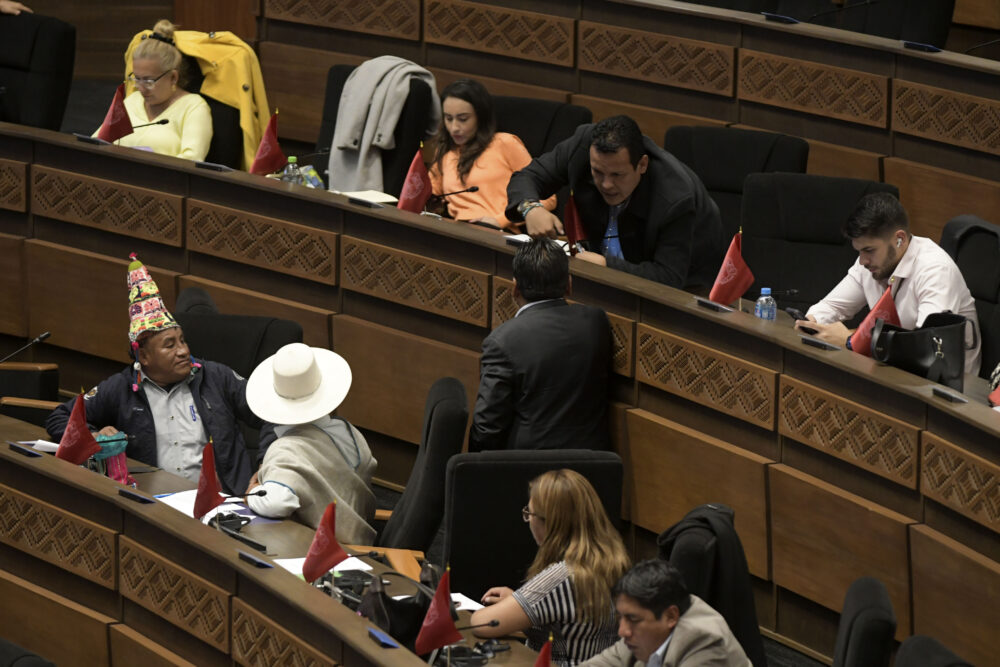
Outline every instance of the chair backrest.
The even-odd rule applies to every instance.
[[[407,172],[415,154],[419,148],[429,121],[432,98],[431,87],[423,80],[415,77],[410,79],[408,96],[393,134],[395,141],[395,149],[382,151],[383,192],[395,196],[400,194]],[[316,145],[316,152],[325,154],[330,151],[335,129],[341,94],[348,78],[356,67],[349,65],[333,65],[328,72],[320,132]],[[317,163],[325,164],[326,160],[318,156]]]
[[[839,623],[833,658],[833,667],[888,667],[897,623],[892,604],[886,588],[878,579],[871,577],[861,577],[852,583],[846,594]]]
[[[805,173],[808,159],[809,145],[804,139],[778,133],[722,127],[694,126],[673,126],[667,130],[664,139],[664,148],[693,170],[702,181],[711,196],[719,207],[726,239],[731,238],[739,229],[745,178],[752,173],[776,172]]]
[[[421,443],[410,477],[403,493],[378,539],[378,546],[421,550],[427,552],[439,529],[445,501],[445,471],[449,459],[460,452],[464,442],[468,419],[468,399],[464,385],[456,378],[446,377],[438,380],[431,386],[426,400]]]
[[[228,105],[200,92],[205,79],[195,58],[185,55],[183,68],[187,79],[183,87],[191,93],[201,93],[209,107],[212,119],[213,131],[209,149],[204,161],[225,165],[234,169],[240,169],[243,156],[243,132],[240,125],[240,111],[235,107]]]
[[[982,342],[982,362],[979,376],[987,378],[1000,361],[1000,226],[985,221],[973,215],[960,215],[947,222],[942,232],[941,246],[956,262],[975,301]]]
[[[798,174],[750,174],[745,181],[741,220],[743,229],[742,253],[756,280],[747,292],[746,297],[756,299],[761,287],[771,287],[780,307],[794,306],[804,310],[824,297],[844,276],[858,255],[840,230],[862,196],[875,192],[888,192],[898,197],[898,189],[893,185],[865,180]],[[798,289],[797,295],[785,296],[783,290]]]
[[[183,329],[185,337],[193,356],[225,364],[244,377],[248,377],[260,362],[274,354],[284,345],[295,342],[302,342],[303,332],[301,325],[290,320],[248,315],[214,314],[185,312],[174,315]]]
[[[54,401],[58,399],[59,377],[58,365],[53,363],[13,362],[0,363],[0,396],[7,396]]]
[[[925,635],[914,635],[903,641],[896,654],[894,667],[972,667],[971,663],[967,662],[958,656],[936,639]]]
[[[840,9],[827,0],[774,0],[771,11],[816,24],[884,37],[890,39],[911,41],[934,45],[940,48],[945,47],[952,20],[955,0],[880,0],[868,4],[858,1],[845,3]]]
[[[592,112],[587,107],[556,101],[530,98],[493,95],[494,112],[497,130],[518,136],[532,156],[536,157],[549,151],[557,144],[572,135],[579,125],[592,122],[593,118]]]
[[[22,647],[4,638],[0,638],[0,667],[54,667],[55,664],[43,658],[37,654]]]
[[[577,471],[589,480],[597,492],[611,521],[617,526],[620,522],[623,469],[620,457],[612,452],[564,449],[560,450],[499,450],[459,454],[449,461],[447,470],[445,520],[445,560],[451,567],[451,586],[453,591],[464,593],[477,600],[490,586],[507,586],[515,588],[524,581],[526,572],[537,551],[537,546],[521,516],[521,510],[528,502],[528,483],[540,474],[553,469],[567,468]]]
[[[0,14],[0,121],[15,123],[58,131],[62,123],[73,75],[76,31],[74,26],[56,18],[25,12],[15,16]]]

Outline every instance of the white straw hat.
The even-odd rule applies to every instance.
[[[352,375],[349,365],[341,356],[328,349],[310,347],[301,343],[292,343],[283,347],[275,354],[258,365],[249,378],[246,388],[248,405],[255,414],[266,421],[276,424],[301,424],[310,422],[332,412],[345,398],[351,385]]]

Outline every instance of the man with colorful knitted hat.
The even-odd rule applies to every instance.
[[[273,426],[262,422],[248,407],[244,379],[224,364],[192,359],[179,324],[165,306],[156,285],[145,266],[132,254],[127,276],[130,326],[129,331],[130,352],[135,362],[119,373],[101,382],[84,396],[87,421],[93,432],[110,435],[121,431],[129,435],[127,456],[196,482],[199,478],[203,446],[212,438],[217,472],[225,492],[233,494],[243,494],[259,461],[250,462],[237,419],[261,430],[260,458],[274,437]],[[55,409],[47,420],[46,427],[51,437],[58,441],[66,427],[75,398]]]

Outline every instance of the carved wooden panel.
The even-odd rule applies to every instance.
[[[640,381],[762,427],[774,429],[777,372],[640,323],[637,327],[636,358],[636,378]]]
[[[316,651],[261,613],[255,610],[238,598],[234,598],[232,613],[232,636],[233,640],[232,653],[234,659],[239,665],[254,666],[280,665],[288,667],[315,667],[332,666],[338,664]]]
[[[0,485],[0,541],[8,545],[110,589],[115,590],[117,560],[114,531],[36,499],[4,485]]]
[[[989,99],[955,92],[950,90],[894,79],[893,84],[893,107],[892,130],[989,153],[1000,154],[1000,100]]]
[[[119,585],[122,595],[151,611],[158,616],[225,653],[229,652],[230,615],[228,593],[198,576],[179,567],[127,537],[121,536],[119,541],[120,555],[120,578]]]
[[[27,289],[23,272],[24,262],[24,237],[0,233],[0,333],[23,337],[27,336]]]
[[[839,396],[782,374],[780,378],[778,421],[779,433],[912,489],[917,487],[918,428]]]
[[[191,250],[334,286],[337,280],[336,253],[337,234],[327,231],[192,199],[186,201],[188,225],[187,246]]]
[[[614,372],[629,377],[633,376],[634,320],[607,312],[610,326],[613,352],[612,367]],[[507,279],[494,276],[492,293],[491,322],[493,329],[514,316],[518,308],[513,298],[513,281]]]
[[[424,311],[480,326],[487,326],[488,290],[488,274],[351,237],[344,236],[341,243],[342,286],[348,289],[409,306]]]
[[[31,172],[31,213],[116,233],[178,247],[182,245],[182,197],[43,166],[34,165]]]
[[[460,0],[428,0],[425,4],[425,42],[568,67],[573,67],[574,43],[574,23],[572,19],[539,13],[521,11]]]
[[[23,212],[27,211],[27,196],[26,192],[27,178],[27,163],[4,159],[0,159],[0,208]]]
[[[735,77],[734,66],[735,47],[585,21],[579,23],[579,68],[584,70],[700,91],[712,94],[732,97]]]
[[[366,33],[408,40],[420,40],[420,5],[419,0],[265,0],[264,13],[267,18],[356,32]]]
[[[921,458],[920,489],[923,494],[1000,533],[1000,466],[959,448],[937,436],[924,431],[921,437]]]
[[[739,50],[738,95],[739,99],[882,128],[888,125],[888,77],[744,49]]]

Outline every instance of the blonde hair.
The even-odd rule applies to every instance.
[[[146,34],[132,52],[133,61],[141,59],[151,59],[159,62],[164,72],[179,69],[182,61],[182,54],[173,43],[173,39],[176,27],[173,23],[165,19],[161,19],[155,25],[152,32],[164,39],[158,39]]]
[[[630,561],[620,535],[611,523],[595,490],[588,480],[573,470],[562,469],[545,472],[530,483],[530,496],[534,512],[545,520],[546,534],[528,571],[529,579],[553,563],[564,561],[572,576],[578,614],[583,621],[600,622],[610,613],[611,587],[629,569]]]

